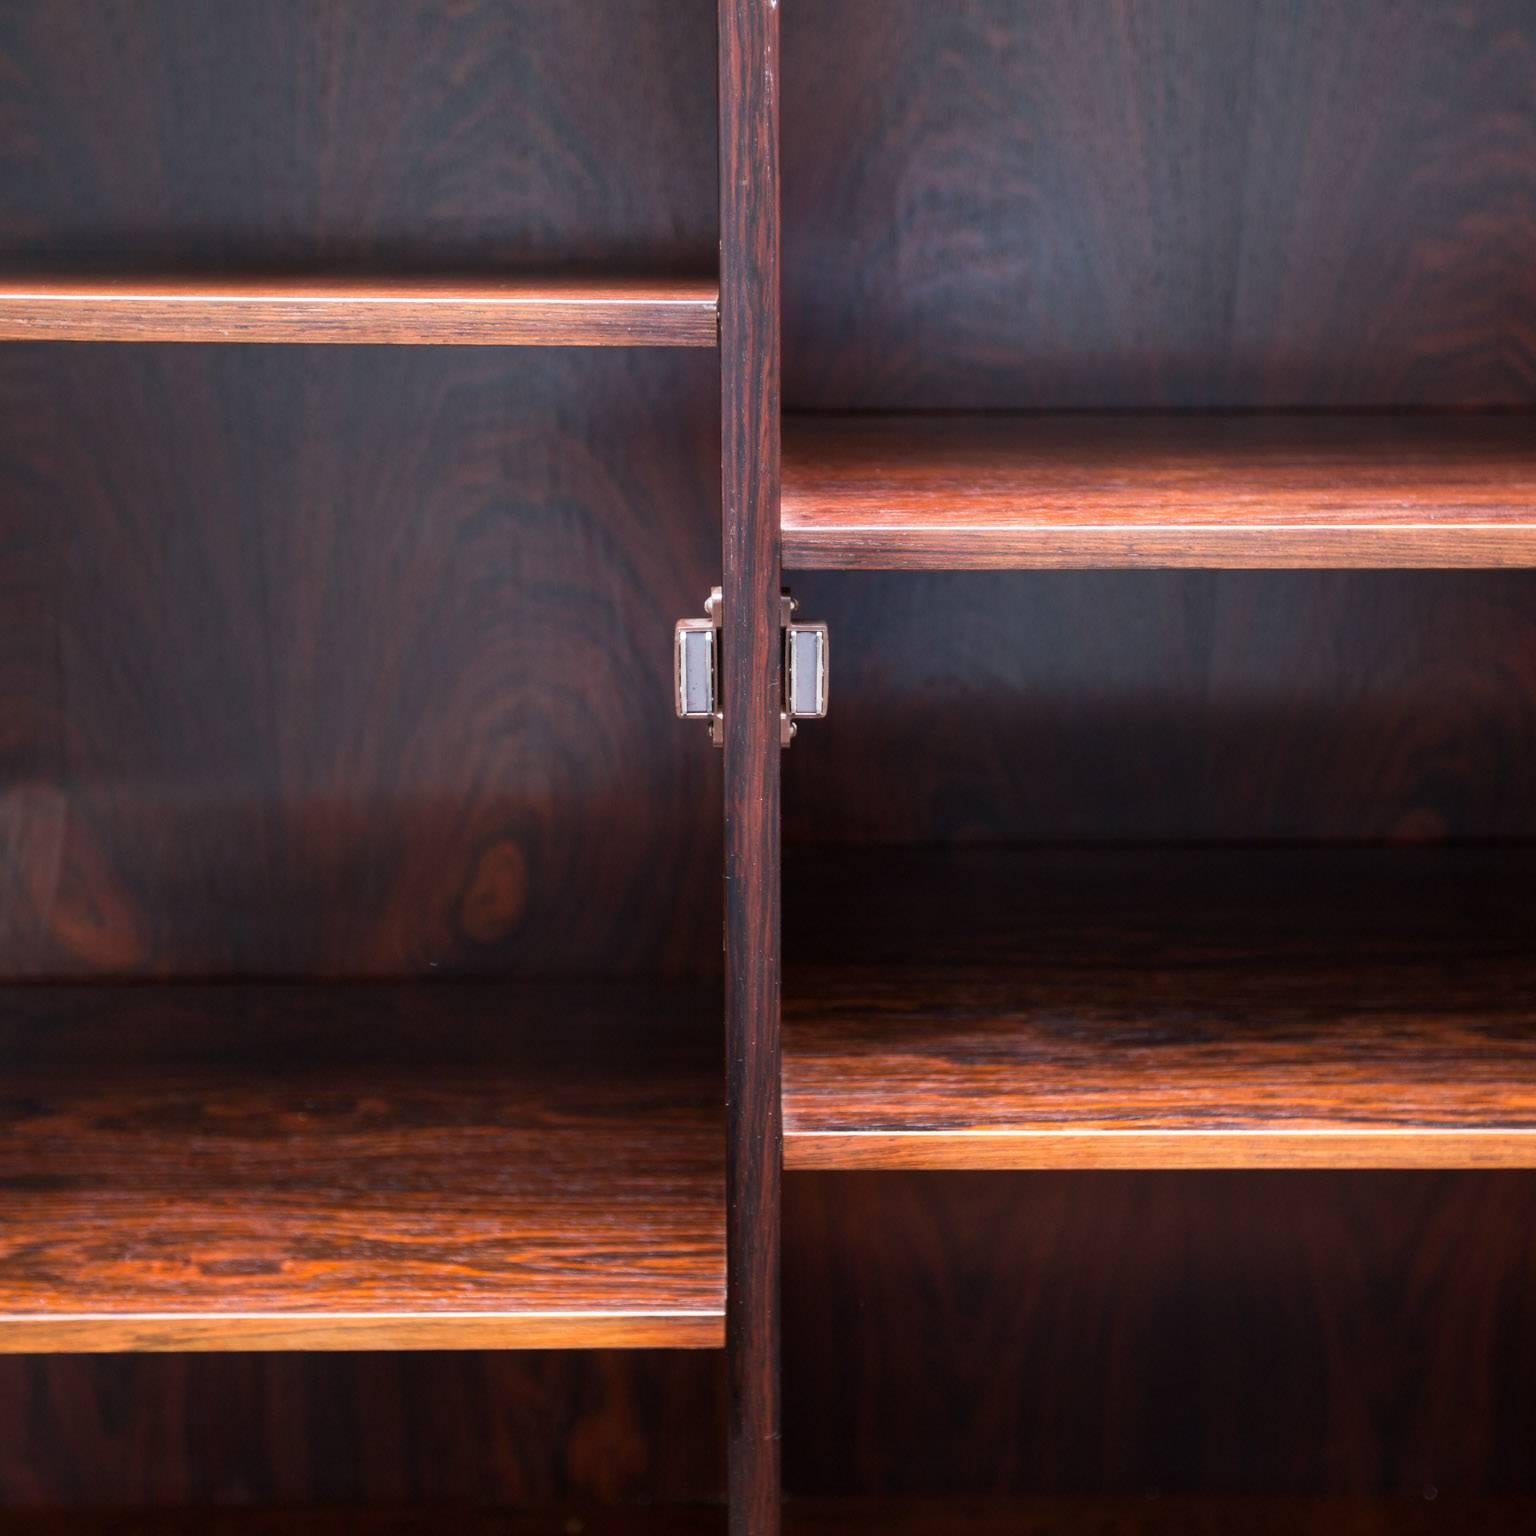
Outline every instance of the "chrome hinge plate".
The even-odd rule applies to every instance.
[[[714,588],[705,606],[706,618],[679,621],[675,629],[675,681],[676,711],[680,718],[708,721],[713,744],[724,745],[724,723],[721,690],[721,657],[723,625],[723,602],[721,588]],[[781,745],[788,746],[801,719],[823,718],[827,714],[828,628],[824,623],[800,623],[794,619],[796,604],[788,592],[782,596],[781,619],[783,646],[781,661]]]
[[[720,659],[723,603],[721,588],[713,589],[705,605],[706,618],[678,621],[675,630],[675,682],[678,718],[708,720],[713,745],[724,747],[723,715],[720,703]]]
[[[824,623],[802,623],[795,620],[797,604],[787,591],[781,597],[781,626],[784,643],[782,665],[781,745],[787,747],[794,738],[799,720],[824,718],[827,712],[828,626]]]

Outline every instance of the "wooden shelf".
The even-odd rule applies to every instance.
[[[796,854],[786,878],[786,984],[783,1084],[787,1166],[805,1168],[1536,1167],[1536,855],[1426,849],[1085,852],[839,850]]]
[[[472,281],[445,279],[136,280],[0,278],[0,341],[580,346],[716,346],[719,289],[708,282],[624,280]]]
[[[406,984],[394,986],[6,988],[0,998],[0,1352],[714,1346],[723,1343],[724,1231],[718,997],[668,988]]]
[[[908,569],[1183,567],[1251,568],[1536,566],[1536,416],[1062,416],[821,416],[788,419],[784,437],[782,521],[785,567]]]

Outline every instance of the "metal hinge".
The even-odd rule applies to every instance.
[[[679,621],[675,633],[675,680],[678,717],[708,721],[713,744],[724,745],[724,720],[720,685],[723,606],[721,588],[714,588],[705,606],[706,618]],[[796,733],[798,720],[824,717],[827,711],[828,629],[824,623],[796,623],[796,603],[786,591],[781,600],[782,657],[781,662],[781,746],[788,746]]]

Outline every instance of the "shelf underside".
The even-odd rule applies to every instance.
[[[713,282],[641,279],[476,281],[444,278],[83,280],[0,277],[0,341],[612,346],[715,347],[717,339],[718,288]]]
[[[1536,415],[810,416],[785,420],[782,512],[785,567],[903,569],[1185,567],[1189,568],[1536,567]]]
[[[132,1350],[717,1346],[723,1341],[724,1236],[718,999],[695,991],[625,987],[400,984],[396,986],[6,988],[0,1004],[0,1352]]]
[[[787,864],[784,1065],[785,1163],[802,1168],[1536,1167],[1536,858],[1525,852],[1405,849],[1024,852],[1000,850],[801,850]]]

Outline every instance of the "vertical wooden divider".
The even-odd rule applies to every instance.
[[[720,327],[724,631],[723,656],[727,1086],[727,1340],[730,1399],[728,1475],[731,1536],[775,1536],[780,1522],[780,1421],[779,1342],[782,1121],[780,1090],[780,392],[778,0],[719,0]]]

